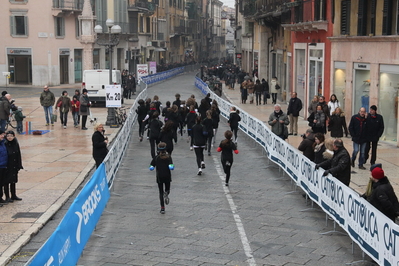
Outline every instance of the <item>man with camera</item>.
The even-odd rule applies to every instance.
[[[305,134],[300,135],[303,139],[299,146],[298,145],[298,150],[303,152],[303,155],[313,162],[314,158],[314,150],[313,145],[315,141],[314,135],[312,129],[307,129]]]
[[[335,139],[333,143],[333,148],[334,154],[332,158],[325,161],[321,163],[316,165],[315,168],[317,169],[321,168],[326,169],[323,174],[323,176],[327,176],[328,174],[332,174],[336,178],[349,187],[351,176],[351,160],[350,156],[348,152],[344,146],[342,139]]]

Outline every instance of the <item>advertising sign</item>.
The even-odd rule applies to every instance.
[[[148,65],[146,64],[137,64],[137,73],[136,75],[138,79],[142,77],[148,76],[149,74]]]
[[[156,62],[151,61],[150,63],[149,61],[150,69],[150,75],[155,74],[157,73]]]
[[[105,86],[106,92],[106,107],[121,107],[122,92],[121,91],[121,85],[107,85]]]

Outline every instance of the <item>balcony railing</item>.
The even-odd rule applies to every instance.
[[[243,13],[244,17],[252,16],[255,15],[256,11],[256,1],[254,0],[245,0],[243,4]]]
[[[53,0],[53,9],[58,9],[70,11],[80,11],[84,8],[83,7],[84,0]]]
[[[140,0],[138,1],[137,1],[133,4],[128,6],[128,11],[139,11],[149,13],[154,13],[155,11],[156,6],[156,2],[149,2],[145,0]]]

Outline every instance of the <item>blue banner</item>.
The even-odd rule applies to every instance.
[[[71,205],[60,224],[47,241],[36,254],[28,265],[43,265],[47,266],[58,265],[76,265],[81,254],[95,227],[108,201],[110,196],[105,173],[105,167],[103,162],[98,168]]]

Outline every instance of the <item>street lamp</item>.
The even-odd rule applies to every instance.
[[[96,43],[101,46],[104,46],[108,48],[109,58],[109,84],[112,85],[112,58],[113,48],[119,44],[119,34],[120,34],[122,30],[120,26],[118,25],[114,25],[114,21],[111,19],[107,19],[106,21],[106,25],[108,28],[108,40],[105,35],[101,38],[98,36],[96,40]],[[115,125],[116,123],[116,119],[115,112],[114,108],[108,108],[108,113],[107,118],[106,125]],[[96,25],[94,29],[95,33],[99,34],[103,34],[103,29],[101,25]]]

